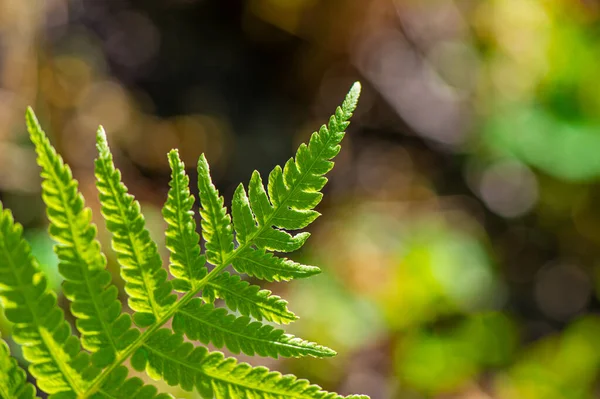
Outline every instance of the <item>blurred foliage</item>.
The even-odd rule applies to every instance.
[[[49,243],[40,232],[46,225],[32,150],[25,139],[22,115],[27,104],[35,105],[58,146],[73,167],[88,201],[94,198],[88,165],[94,153],[93,134],[98,123],[104,124],[117,151],[117,162],[148,215],[157,212],[165,199],[168,174],[166,151],[175,146],[189,165],[204,151],[211,160],[215,180],[226,199],[232,196],[235,182],[249,179],[252,168],[265,172],[290,157],[294,148],[325,118],[353,80],[364,81],[362,101],[320,207],[325,216],[319,219],[302,261],[328,266],[313,284],[272,285],[268,289],[285,291],[304,320],[294,333],[335,348],[342,355],[323,364],[309,360],[277,366],[341,392],[365,392],[374,398],[563,399],[591,398],[600,396],[598,296],[600,289],[600,156],[600,100],[597,70],[600,63],[600,3],[596,0],[331,0],[259,0],[216,2],[201,0],[50,0],[34,8],[19,0],[3,0],[0,11],[0,198],[38,239],[34,250],[48,254]],[[149,219],[155,237],[161,237],[165,228],[157,217]],[[321,371],[334,365],[337,371],[327,376]]]

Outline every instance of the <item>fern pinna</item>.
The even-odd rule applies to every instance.
[[[278,166],[270,173],[266,188],[258,171],[253,173],[247,189],[241,184],[235,190],[230,215],[212,181],[206,158],[202,155],[197,164],[202,237],[205,243],[203,252],[193,213],[195,199],[190,193],[188,176],[176,149],[167,154],[172,173],[168,197],[162,212],[167,223],[166,244],[170,252],[169,273],[163,268],[157,245],[151,240],[138,202],[129,194],[114,163],[103,128],[98,129],[95,173],[102,211],[118,260],[133,317],[123,311],[116,286],[112,282],[92,218],[70,170],[48,140],[31,109],[27,113],[27,126],[41,166],[43,200],[46,204],[50,235],[56,242],[55,251],[59,259],[59,270],[64,279],[63,289],[80,336],[74,335],[48,284],[10,211],[0,206],[0,297],[7,319],[13,324],[13,340],[23,346],[23,354],[39,389],[54,399],[147,399],[172,397],[134,377],[128,377],[127,360],[135,370],[190,391],[195,390],[204,398],[331,399],[342,398],[306,381],[243,363],[208,350],[201,343],[249,355],[295,357],[305,356],[326,357],[336,355],[333,350],[288,334],[262,321],[285,324],[297,319],[285,300],[224,270],[231,265],[236,272],[269,281],[284,281],[318,274],[319,268],[303,265],[276,254],[295,251],[303,245],[310,234],[292,232],[306,227],[320,215],[313,209],[322,200],[321,190],[327,181],[324,175],[330,170],[358,99],[361,85],[356,83],[327,125],[322,126],[283,168]],[[10,354],[6,343],[0,342],[0,397],[5,398],[34,398],[37,392]],[[227,308],[215,308],[215,299],[222,298]]]

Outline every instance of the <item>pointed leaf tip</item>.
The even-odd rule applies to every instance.
[[[106,133],[102,125],[101,127],[101,124],[98,128],[97,133],[97,147],[100,157],[105,157],[111,154],[108,145]]]
[[[361,92],[362,87],[360,82],[356,81],[352,86],[347,95],[341,107],[348,112],[353,112],[356,108]]]
[[[26,112],[26,123],[30,134],[37,132],[42,130],[39,124],[39,122],[36,115],[31,106],[28,106]]]
[[[29,118],[35,119],[35,113],[32,108],[31,106],[28,106],[26,110],[26,117]]]
[[[209,174],[210,168],[207,160],[204,153],[202,153],[199,158],[198,161],[198,166],[199,170],[201,168],[203,172],[207,172],[205,173]]]
[[[169,161],[169,163],[172,169],[175,169],[181,162],[178,149],[173,149],[171,150],[170,150],[167,156]]]

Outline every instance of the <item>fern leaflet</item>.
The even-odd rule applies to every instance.
[[[298,317],[287,308],[287,302],[278,296],[272,295],[270,291],[266,290],[261,290],[259,286],[249,284],[236,275],[231,275],[226,271],[207,283],[202,292],[203,299],[208,303],[213,303],[216,298],[222,298],[225,302],[228,308],[234,311],[238,311],[245,316],[251,316],[259,321],[263,319],[280,324],[286,324],[296,320]]]
[[[27,115],[28,129],[38,155],[38,164],[42,167],[43,187],[42,195],[47,207],[47,214],[50,222],[49,233],[57,242],[55,249],[60,262],[59,269],[66,281],[63,285],[63,290],[68,299],[72,301],[71,311],[77,318],[77,327],[80,332],[83,347],[93,353],[92,359],[96,365],[102,367],[114,361],[119,344],[123,337],[140,335],[138,331],[130,329],[131,319],[128,314],[122,314],[122,306],[118,298],[118,290],[111,282],[111,275],[106,269],[106,261],[96,237],[96,226],[91,223],[91,210],[84,205],[84,197],[77,191],[78,183],[73,177],[70,169],[56,152],[41,128],[32,110],[28,108]]]
[[[334,356],[335,352],[328,348],[296,338],[270,326],[256,321],[252,322],[248,316],[236,317],[230,314],[223,308],[216,308],[210,304],[201,304],[199,297],[191,301],[175,313],[173,321],[173,328],[175,332],[185,335],[191,340],[202,342],[206,344],[211,343],[219,348],[225,346],[234,353],[242,352],[251,356],[257,354],[261,356],[269,356],[275,358],[279,356],[290,357],[296,357],[309,355],[316,357],[327,357]]]
[[[209,262],[216,264],[222,263],[232,253],[234,248],[233,241],[233,233],[231,225],[231,220],[224,206],[224,199],[219,194],[212,182],[208,164],[203,153],[198,160],[198,185],[200,193],[202,223],[201,224],[204,238],[206,242],[206,256]]]
[[[120,172],[115,168],[104,131],[101,127],[98,132],[98,143],[99,157],[96,161],[96,175],[103,215],[106,221],[108,230],[113,234],[113,247],[117,254],[122,267],[121,274],[126,283],[125,289],[129,295],[129,306],[135,311],[134,320],[138,326],[145,327],[154,323],[177,298],[171,294],[171,283],[167,281],[167,271],[163,269],[156,243],[151,239],[142,216],[139,203],[127,192],[127,188],[120,180]]]
[[[172,175],[168,197],[162,212],[168,226],[166,233],[166,244],[170,251],[170,272],[176,278],[173,283],[174,287],[177,291],[185,292],[191,290],[208,273],[205,264],[206,260],[205,256],[200,254],[199,236],[197,232],[192,209],[194,202],[194,197],[190,195],[189,184],[189,179],[185,172],[185,164],[180,160],[178,150],[173,150],[168,154]]]

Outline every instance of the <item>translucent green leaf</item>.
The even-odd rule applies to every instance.
[[[206,242],[206,254],[208,261],[215,265],[223,264],[227,258],[233,251],[233,232],[230,218],[224,205],[224,199],[219,194],[212,182],[209,167],[203,153],[198,160],[198,180],[199,194],[202,207],[201,211],[203,236]]]
[[[214,279],[207,283],[202,292],[203,299],[211,304],[217,298],[222,298],[225,302],[228,308],[234,311],[239,311],[242,315],[251,316],[258,320],[264,319],[275,323],[286,324],[296,320],[298,317],[287,308],[287,302],[276,295],[272,295],[270,290],[261,290],[259,286],[249,284],[236,275],[231,275],[226,272],[221,274]]]
[[[249,247],[238,252],[232,262],[233,266],[236,271],[269,281],[286,281],[295,278],[305,278],[320,273],[320,269],[318,267],[303,265],[287,259],[277,257],[272,254],[260,249],[254,249]]]
[[[185,165],[180,159],[177,149],[169,152],[169,162],[172,173],[168,198],[162,212],[168,227],[166,231],[166,244],[170,251],[170,273],[177,279],[174,284],[176,289],[184,292],[188,291],[208,273],[205,266],[206,258],[200,254],[199,236],[197,232],[192,209],[194,202],[194,197],[190,195],[189,184],[189,179],[185,172]]]
[[[257,228],[250,206],[248,198],[243,186],[243,184],[240,184],[235,191],[232,203],[232,211],[233,221],[236,232],[236,238],[239,243],[245,243],[250,235],[256,232]]]
[[[279,356],[288,357],[299,357],[303,356],[326,357],[334,356],[335,352],[328,348],[297,338],[269,325],[265,325],[257,321],[252,322],[250,318],[246,316],[237,317],[228,313],[225,308],[216,308],[210,304],[202,304],[199,298],[195,298],[175,313],[173,321],[173,328],[175,332],[186,335],[189,339],[199,341],[205,344],[211,343],[219,348],[227,347],[233,353],[244,353],[251,356],[257,354],[261,356],[269,356],[275,358]]]

